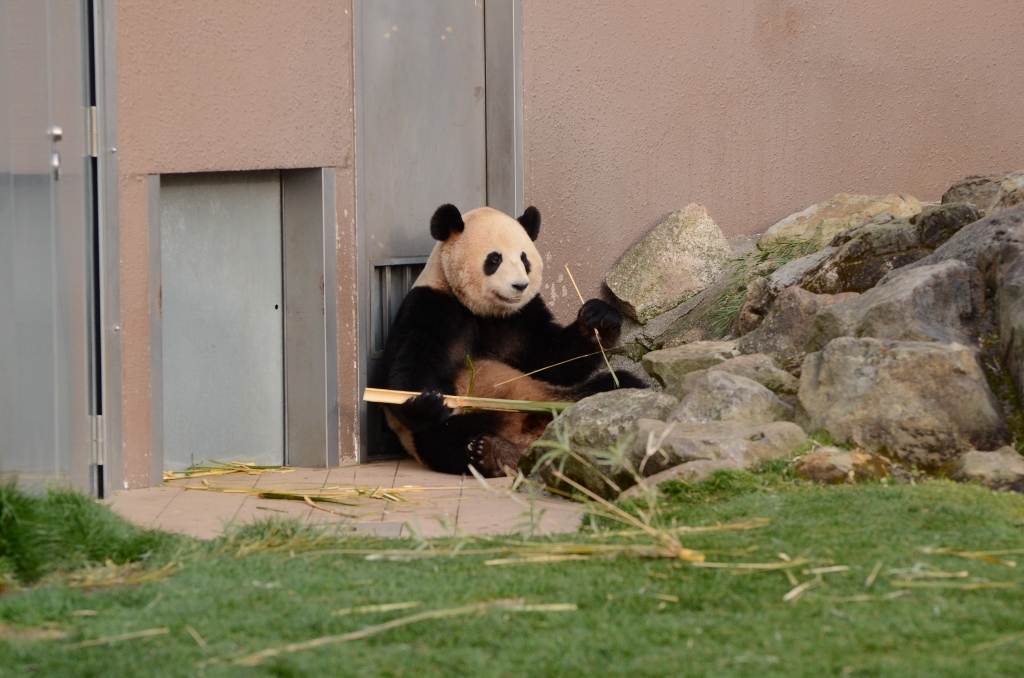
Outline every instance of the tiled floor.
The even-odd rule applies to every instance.
[[[351,530],[385,536],[410,536],[415,530],[426,536],[440,536],[460,532],[474,535],[510,533],[530,522],[531,502],[527,494],[509,492],[510,479],[490,479],[485,489],[474,476],[457,476],[435,473],[408,459],[323,469],[285,469],[255,475],[237,474],[170,482],[158,487],[118,492],[107,502],[114,511],[135,523],[207,539],[219,536],[228,523],[242,524],[265,516],[289,515],[310,523],[341,523]],[[531,510],[539,515],[542,534],[576,531],[582,514],[572,502],[549,498],[534,498]],[[301,494],[350,493],[357,487],[370,493],[379,488],[403,501],[365,495],[342,498],[346,505],[316,502],[317,509],[301,500],[260,498],[256,493],[278,491]]]

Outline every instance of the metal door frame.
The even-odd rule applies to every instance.
[[[93,58],[96,93],[93,149],[96,153],[97,164],[95,192],[98,242],[93,245],[98,248],[99,270],[93,273],[98,277],[99,326],[94,330],[98,339],[100,364],[97,377],[100,381],[102,415],[96,418],[93,429],[95,461],[102,470],[96,490],[100,496],[111,496],[114,490],[128,489],[124,474],[122,431],[122,401],[120,275],[119,173],[118,162],[116,40],[116,0],[92,0]]]
[[[479,0],[484,2],[485,115],[486,181],[487,204],[508,214],[519,215],[524,207],[521,0]],[[373,262],[369,261],[364,220],[364,191],[360,188],[362,155],[365,146],[362,121],[364,82],[358,62],[362,53],[361,17],[363,0],[353,0],[353,33],[356,205],[358,311],[357,315],[359,436],[356,457],[362,464],[370,460],[367,407],[361,398],[367,382],[367,348],[369,344],[369,322],[370,286]]]
[[[285,428],[282,464],[292,466],[327,467],[337,465],[339,454],[338,427],[338,340],[336,296],[331,292],[337,288],[337,246],[336,173],[334,168],[257,168],[229,173],[270,170],[279,172],[282,195],[281,220],[283,247],[288,250],[289,232],[306,231],[298,247],[305,251],[282,252],[282,272],[285,319],[282,341],[285,363],[283,371]],[[150,483],[156,485],[162,483],[164,470],[163,399],[163,329],[160,309],[161,299],[160,174],[147,176],[149,266],[151,440]],[[287,263],[292,253],[322,260],[322,285],[318,280],[319,300],[309,299],[310,287],[297,284],[301,277],[310,272],[304,267],[288,268]],[[323,304],[323,323],[290,324],[289,306],[309,305],[317,301]],[[321,341],[323,348],[315,353],[313,369],[288,370],[289,358],[297,356],[304,346]],[[323,446],[322,454],[309,446],[310,427],[319,418],[316,413],[323,413],[322,438],[315,443]],[[310,382],[322,375],[322,384]],[[298,449],[305,441],[305,449]]]

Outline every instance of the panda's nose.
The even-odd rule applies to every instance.
[[[529,283],[525,282],[526,283],[512,283],[512,287],[519,292],[523,291],[528,287]]]

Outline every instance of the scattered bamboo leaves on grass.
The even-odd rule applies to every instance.
[[[125,641],[164,635],[170,633],[170,627],[162,627],[105,637],[84,641],[66,646],[66,650],[73,650],[97,646],[114,644]]]
[[[364,639],[385,631],[425,621],[477,614],[482,614],[493,607],[516,612],[559,612],[576,611],[577,605],[570,603],[542,604],[526,604],[522,601],[499,600],[482,602],[456,607],[426,611],[402,617],[347,633],[320,637],[310,640],[266,649],[261,651],[230,659],[232,664],[242,666],[256,666],[268,659],[282,655],[314,649],[325,646]]]
[[[866,588],[870,588],[875,581],[883,566],[883,560],[878,560],[875,564],[870,573],[865,581],[864,586]]]
[[[119,585],[134,585],[149,582],[159,581],[172,575],[181,565],[179,561],[173,560],[161,567],[152,570],[146,571],[143,564],[139,562],[119,565],[108,559],[103,567],[87,568],[63,577],[67,586],[74,588],[98,588]]]
[[[417,607],[423,604],[419,601],[402,602],[368,605],[340,609],[331,613],[332,616],[345,616],[355,614],[361,614],[404,610]]]
[[[945,555],[969,559],[981,560],[987,562],[1003,565],[1009,567],[1016,567],[1016,561],[1002,559],[995,556],[1018,553],[1024,553],[1024,550],[1016,549],[997,551],[973,551],[951,547],[920,547],[918,550],[923,553],[931,555]]]
[[[962,583],[950,581],[926,581],[904,580],[895,580],[890,582],[891,586],[901,588],[942,589],[955,589],[968,591],[973,590],[992,589],[1015,588],[1017,583],[1011,582],[984,582]]]
[[[976,645],[972,650],[976,652],[984,651],[1019,641],[1024,639],[1024,633],[1014,633],[1002,637],[996,640],[983,643]]]

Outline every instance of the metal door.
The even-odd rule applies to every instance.
[[[487,203],[487,149],[486,142],[484,8],[482,0],[432,0],[420,3],[403,0],[363,0],[357,3],[356,26],[358,204],[362,249],[360,278],[363,308],[363,360],[361,381],[379,354],[390,320],[433,246],[428,227],[431,214],[441,203],[454,203],[465,211]],[[360,456],[365,460],[398,451],[385,448],[383,419],[374,407],[363,417],[365,449]]]
[[[160,285],[158,309],[162,328],[162,425],[164,469],[179,470],[204,460],[237,460],[269,465],[284,463],[284,415],[281,184],[279,171],[163,175],[160,179]]]
[[[38,487],[53,479],[92,492],[90,414],[97,405],[92,390],[91,299],[91,198],[88,186],[90,168],[85,135],[88,105],[85,4],[76,0],[0,0],[0,475],[17,475],[24,483]]]

